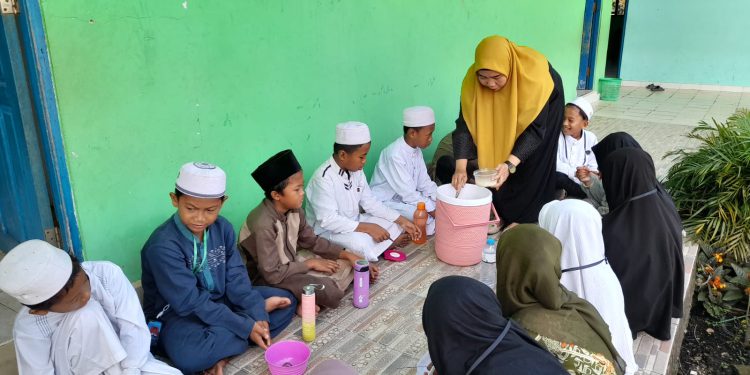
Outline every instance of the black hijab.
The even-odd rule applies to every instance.
[[[594,154],[596,159],[599,164],[603,163],[609,155],[614,151],[621,148],[633,148],[642,149],[639,143],[630,135],[624,132],[616,132],[608,135],[591,148]]]
[[[423,327],[427,337],[429,352],[437,373],[441,375],[466,374],[474,363],[493,343],[509,324],[511,325],[503,339],[474,370],[471,374],[567,374],[555,357],[529,337],[521,327],[503,317],[500,305],[493,291],[487,286],[476,280],[461,276],[448,276],[436,281],[430,287],[423,308]]]
[[[682,224],[669,194],[661,188],[656,178],[653,161],[646,151],[634,148],[623,148],[611,152],[600,165],[604,188],[611,210],[603,219],[603,233],[606,255],[622,286],[625,299],[626,313],[632,332],[644,331],[660,340],[670,339],[671,317],[681,317],[684,274],[682,247]]]
[[[638,142],[629,134],[625,132],[617,132],[609,134],[598,143],[591,147],[598,164],[602,164],[611,153],[622,148],[633,148],[642,150],[642,148]],[[662,184],[658,182],[657,188],[661,193],[668,194]],[[614,207],[607,196],[607,201],[610,208]],[[676,209],[670,197],[669,203]]]

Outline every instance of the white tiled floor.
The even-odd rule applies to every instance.
[[[659,123],[694,126],[700,121],[706,121],[710,123],[714,119],[718,121],[724,121],[739,108],[750,108],[750,93],[673,89],[667,89],[662,92],[654,92],[642,87],[622,86],[620,94],[620,99],[615,102],[599,102],[595,117],[605,117],[630,120],[642,120]]]

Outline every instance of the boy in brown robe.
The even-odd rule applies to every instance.
[[[259,205],[250,212],[240,232],[238,244],[248,260],[246,264],[249,276],[254,284],[272,286],[288,290],[300,298],[303,286],[316,283],[316,305],[332,308],[338,307],[346,289],[353,279],[353,266],[356,261],[363,258],[315,234],[312,227],[308,225],[302,207],[304,199],[304,179],[302,169],[291,150],[284,150],[273,156],[253,171],[252,176],[264,191],[265,197]],[[378,268],[374,265],[370,265],[370,276],[373,281],[378,277]]]

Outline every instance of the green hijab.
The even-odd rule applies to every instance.
[[[567,289],[560,284],[562,247],[560,241],[545,230],[534,224],[521,224],[507,231],[500,237],[497,253],[497,295],[504,313],[514,318],[522,317],[519,321],[528,330],[544,336],[559,336],[550,338],[564,342],[574,342],[578,345],[591,351],[601,348],[608,351],[601,353],[615,365],[618,373],[624,373],[624,363],[613,346],[609,329],[597,310],[588,302]]]

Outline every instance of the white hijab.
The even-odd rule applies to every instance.
[[[601,215],[591,205],[581,200],[568,199],[560,201],[555,200],[546,204],[539,213],[539,225],[551,233],[561,241],[563,248],[560,266],[562,270],[594,264],[606,258],[602,233]],[[623,293],[618,279],[609,264],[605,261],[593,266],[583,269],[564,272],[561,277],[561,282],[564,286],[592,304],[598,311],[609,327],[613,343],[619,354],[627,364],[626,374],[634,374],[638,369],[633,352],[633,341],[630,328],[625,314]]]

